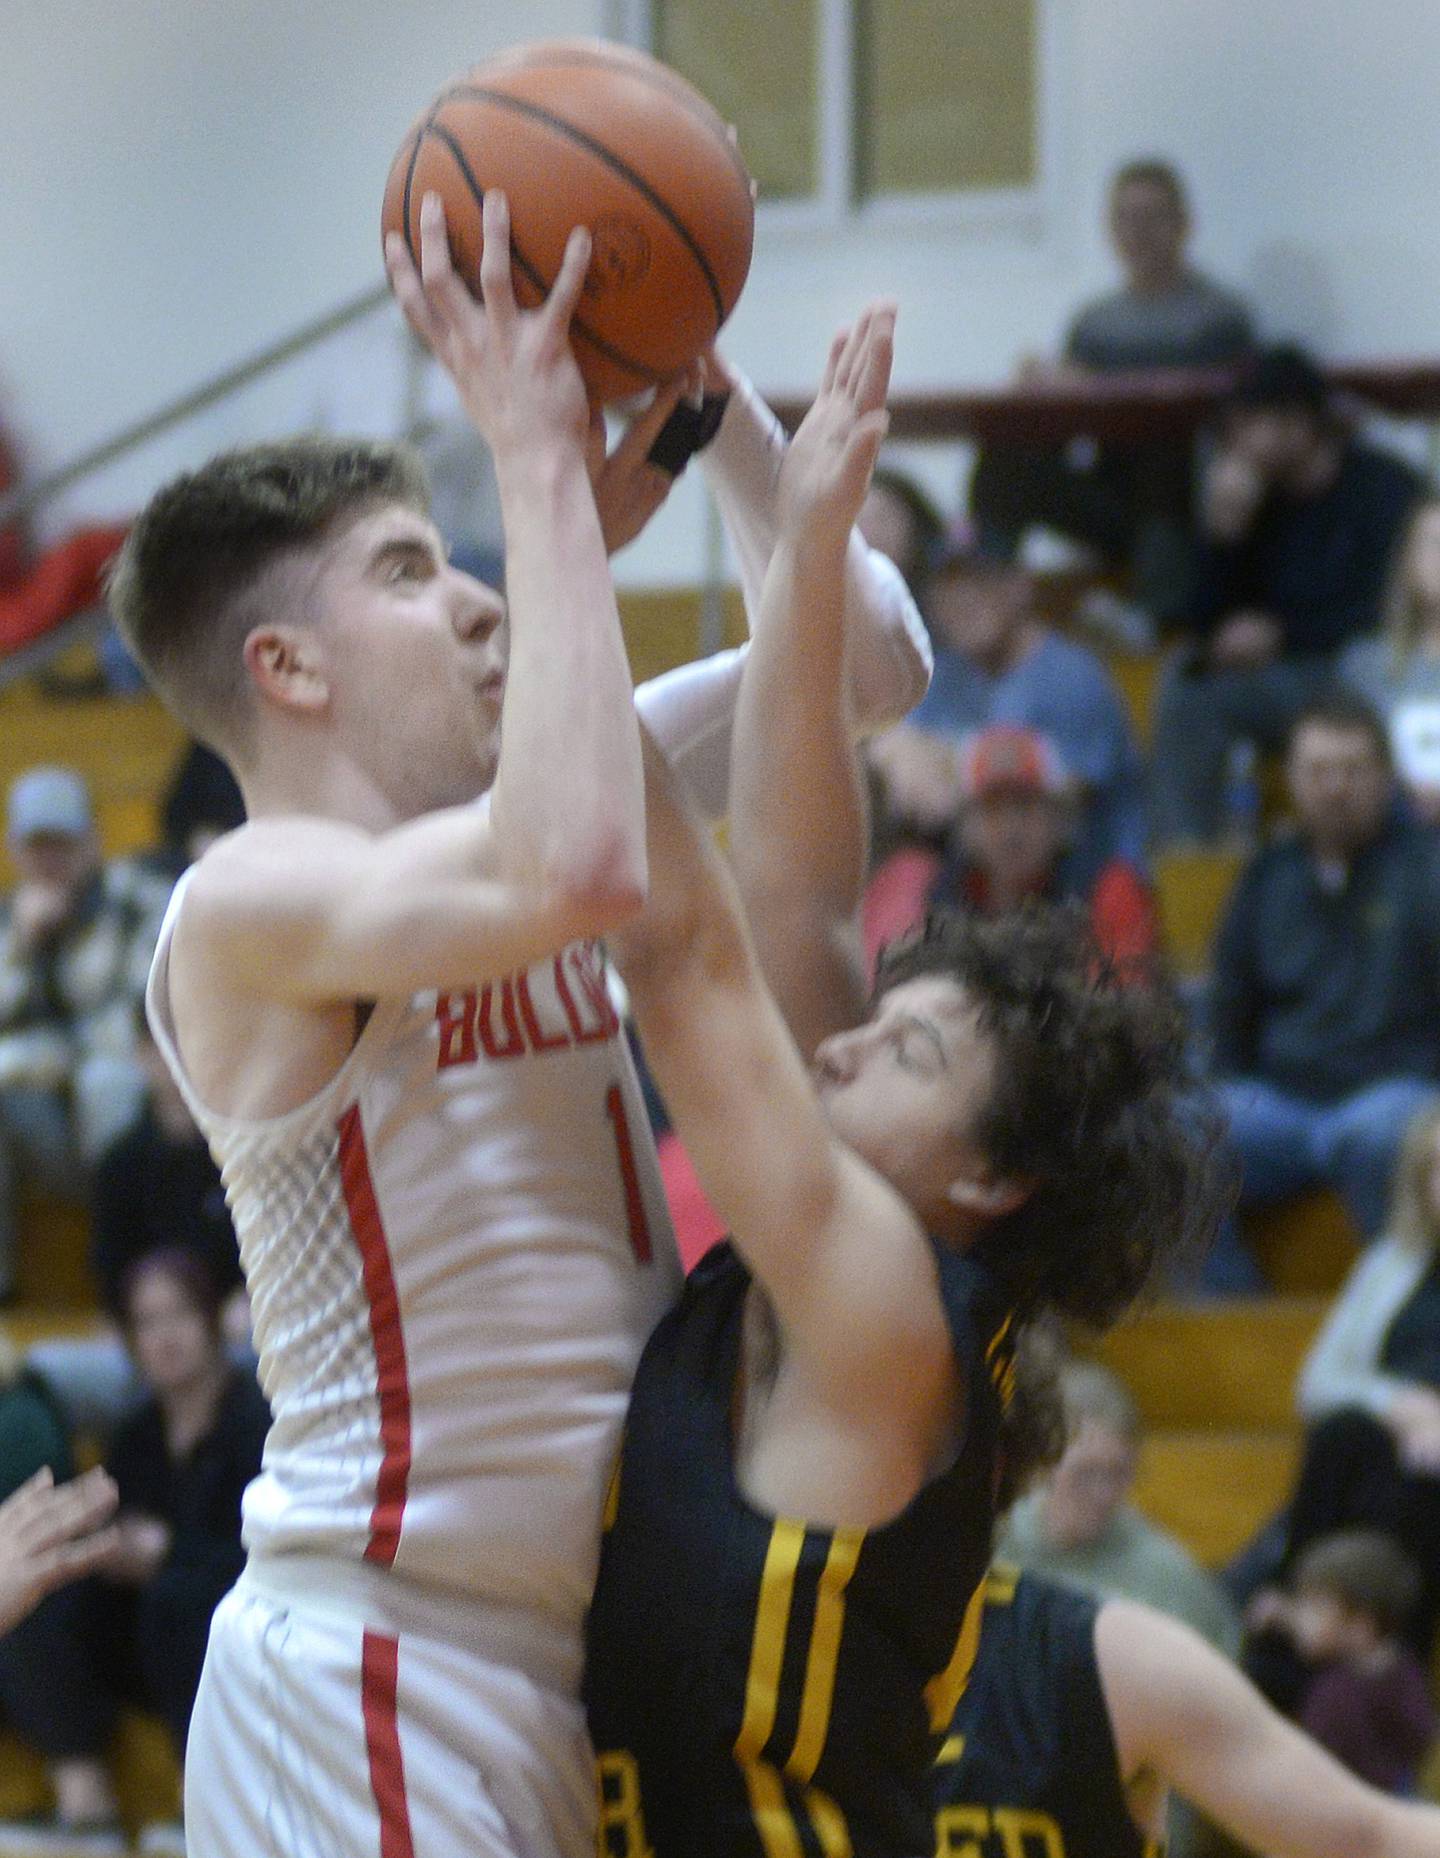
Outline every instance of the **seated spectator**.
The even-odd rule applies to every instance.
[[[1165,625],[1183,618],[1190,582],[1193,445],[1172,439],[1125,445],[1080,440],[1061,452],[1028,446],[989,445],[978,460],[970,491],[970,507],[986,535],[1014,555],[1028,526],[1041,525],[1095,549],[1109,566],[1130,568],[1134,596],[1155,620]],[[1119,288],[1081,308],[1069,330],[1060,367],[1028,364],[1023,377],[1039,386],[1124,371],[1211,367],[1238,362],[1252,347],[1251,321],[1243,302],[1189,266],[1186,256],[1191,224],[1184,185],[1176,169],[1164,161],[1142,160],[1122,167],[1111,182],[1108,229],[1125,279]]]
[[[14,1291],[17,1201],[24,1177],[33,1176],[64,1197],[83,1193],[86,1174],[106,1145],[135,1118],[144,1083],[135,1058],[135,1001],[141,997],[169,886],[131,861],[100,862],[89,793],[80,775],[61,767],[39,767],[19,777],[8,795],[8,843],[19,881],[0,907],[0,1293]]]
[[[1339,662],[1343,678],[1369,700],[1388,723],[1397,771],[1412,809],[1427,825],[1440,825],[1440,497],[1432,494],[1418,503],[1405,533],[1385,603],[1383,632],[1349,646]]]
[[[995,1555],[1045,1577],[1102,1596],[1140,1600],[1186,1622],[1219,1649],[1232,1656],[1239,1643],[1238,1620],[1225,1593],[1176,1540],[1145,1520],[1127,1501],[1138,1470],[1141,1431],[1138,1411],[1126,1388],[1110,1373],[1096,1364],[1072,1362],[1060,1372],[1067,1444],[1059,1461],[1036,1490],[1016,1503],[1000,1526]]]
[[[240,1509],[244,1488],[258,1472],[270,1414],[253,1376],[227,1359],[215,1291],[203,1267],[183,1253],[144,1258],[127,1276],[122,1301],[127,1339],[151,1397],[113,1439],[105,1460],[120,1497],[115,1543],[98,1577],[51,1597],[18,1634],[0,1642],[0,1692],[10,1704],[23,1697],[27,1736],[46,1758],[55,1776],[67,1851],[126,1850],[104,1755],[118,1702],[135,1702],[161,1715],[182,1758],[212,1612],[243,1568]],[[33,1849],[34,1828],[0,1825],[0,1854]]]
[[[122,1336],[121,1297],[126,1278],[139,1260],[156,1252],[178,1250],[194,1258],[206,1269],[222,1301],[222,1321],[228,1345],[242,1364],[253,1361],[249,1331],[249,1309],[235,1235],[219,1174],[206,1142],[151,1033],[142,1008],[136,1006],[137,1054],[145,1079],[145,1097],[135,1122],[102,1154],[94,1173],[91,1266],[108,1323],[104,1334],[85,1338],[57,1338],[34,1345],[28,1360],[60,1400],[75,1430],[107,1434],[143,1392]]]
[[[1405,461],[1356,439],[1342,418],[1316,365],[1297,348],[1268,350],[1242,379],[1226,411],[1219,448],[1206,473],[1202,502],[1203,545],[1191,618],[1194,637],[1177,655],[1161,687],[1153,762],[1157,835],[1164,841],[1213,842],[1220,835],[1225,768],[1234,743],[1246,742],[1268,750],[1281,746],[1301,708],[1334,678],[1337,653],[1378,626],[1385,583],[1398,539],[1422,486],[1420,477]]]
[[[1322,1185],[1342,1194],[1362,1235],[1373,1238],[1385,1216],[1396,1155],[1406,1124],[1440,1087],[1440,839],[1396,817],[1387,735],[1375,712],[1353,693],[1338,691],[1305,707],[1293,729],[1286,766],[1297,832],[1259,852],[1240,876],[1216,942],[1210,1002],[1213,1061],[1241,1170],[1241,1206],[1263,1206]]]
[[[947,831],[958,805],[956,747],[966,737],[994,722],[1038,730],[1052,741],[1078,787],[1079,811],[1075,854],[1078,867],[1090,878],[1110,859],[1121,856],[1143,869],[1146,844],[1140,757],[1123,699],[1108,671],[1092,652],[1053,631],[1035,610],[1031,580],[1023,571],[982,548],[973,530],[951,535],[930,584],[926,615],[936,647],[934,673],[928,694],[905,722],[872,744],[872,761],[886,790],[884,804],[892,806],[888,786],[915,786],[926,813],[915,821],[922,831]],[[923,782],[908,783],[913,763],[925,770]]]
[[[1412,1632],[1416,1650],[1427,1657],[1440,1619],[1440,1110],[1439,1106],[1418,1113],[1405,1131],[1385,1233],[1358,1259],[1306,1358],[1298,1382],[1298,1406],[1308,1430],[1295,1492],[1283,1516],[1236,1565],[1232,1585],[1245,1600],[1262,1584],[1285,1577],[1312,1543],[1334,1532],[1357,1527],[1382,1529],[1413,1556],[1421,1583]]]
[[[1158,953],[1158,924],[1153,901],[1141,874],[1125,858],[1111,858],[1092,874],[1076,871],[1073,853],[1075,789],[1056,749],[1036,731],[1001,724],[977,733],[961,750],[959,770],[961,809],[949,852],[930,886],[927,903],[995,915],[1034,901],[1080,900],[1086,904],[1099,950],[1121,969],[1147,964]]]
[[[1313,1542],[1295,1565],[1291,1595],[1272,1594],[1259,1616],[1268,1635],[1285,1643],[1298,1661],[1297,1694],[1291,1711],[1302,1728],[1360,1778],[1389,1793],[1413,1794],[1418,1767],[1435,1740],[1438,1726],[1425,1668],[1403,1639],[1419,1585],[1415,1567],[1397,1544],[1381,1530],[1349,1530]]]
[[[933,502],[915,481],[903,473],[882,465],[875,472],[857,524],[867,544],[885,554],[898,568],[915,598],[921,601],[930,570],[940,551],[945,524]]]

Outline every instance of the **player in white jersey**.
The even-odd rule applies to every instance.
[[[488,197],[481,306],[453,278],[437,201],[422,210],[422,284],[400,251],[390,258],[398,296],[448,370],[495,456],[507,534],[510,640],[500,598],[447,565],[407,456],[391,448],[305,442],[233,455],[160,492],[134,528],[113,590],[120,622],[170,703],[237,771],[251,823],[213,849],[176,892],[157,954],[149,1002],[157,1034],[220,1161],[240,1238],[274,1431],[245,1509],[248,1572],[217,1614],[186,1762],[191,1850],[211,1854],[374,1852],[390,1858],[582,1853],[592,1843],[593,1779],[575,1692],[602,1505],[638,1348],[677,1283],[674,1255],[638,1094],[607,993],[596,938],[640,907],[645,882],[638,736],[598,516],[584,464],[588,411],[564,334],[587,257],[578,238],[544,310],[519,313],[510,294],[504,200]],[[727,667],[653,706],[672,747],[709,743],[735,679]],[[914,663],[904,623],[873,662]],[[736,408],[767,456],[775,444],[746,401]],[[672,391],[638,429],[640,439],[663,422]]]

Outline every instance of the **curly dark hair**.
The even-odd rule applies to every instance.
[[[973,1133],[997,1173],[1029,1184],[1022,1205],[996,1219],[977,1247],[1023,1321],[1054,1313],[1098,1329],[1110,1326],[1152,1280],[1161,1262],[1207,1247],[1234,1192],[1231,1170],[1221,1159],[1220,1121],[1185,1068],[1185,1017],[1159,976],[1139,977],[1128,966],[1123,979],[1101,955],[1079,906],[1034,906],[989,919],[947,912],[932,914],[918,934],[882,955],[876,993],[927,975],[951,978],[974,1005],[995,1049],[994,1086]]]

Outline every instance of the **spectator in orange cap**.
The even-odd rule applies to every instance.
[[[1071,854],[1078,789],[1049,738],[1037,731],[1011,724],[995,724],[972,735],[960,747],[957,769],[960,808],[947,851],[924,894],[916,894],[912,919],[918,919],[925,904],[997,914],[1031,902],[1076,899],[1087,905],[1101,950],[1121,969],[1152,962],[1158,951],[1158,923],[1153,899],[1141,874],[1125,857],[1109,857],[1086,880]]]

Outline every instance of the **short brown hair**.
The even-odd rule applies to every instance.
[[[1111,180],[1111,198],[1123,187],[1134,184],[1151,185],[1166,191],[1179,211],[1188,214],[1188,200],[1186,187],[1179,171],[1173,163],[1160,157],[1149,156],[1130,160],[1117,170]]]
[[[136,520],[116,563],[108,592],[116,625],[163,697],[198,736],[222,750],[243,738],[246,725],[242,652],[245,637],[261,616],[252,598],[268,569],[319,541],[339,523],[376,504],[395,502],[428,513],[429,491],[418,455],[402,444],[314,436],[227,452],[160,488]]]
[[[1297,1591],[1318,1591],[1332,1596],[1348,1609],[1369,1617],[1384,1638],[1404,1632],[1420,1596],[1420,1575],[1412,1559],[1385,1533],[1370,1528],[1340,1531],[1318,1539],[1298,1557],[1292,1582]]]

